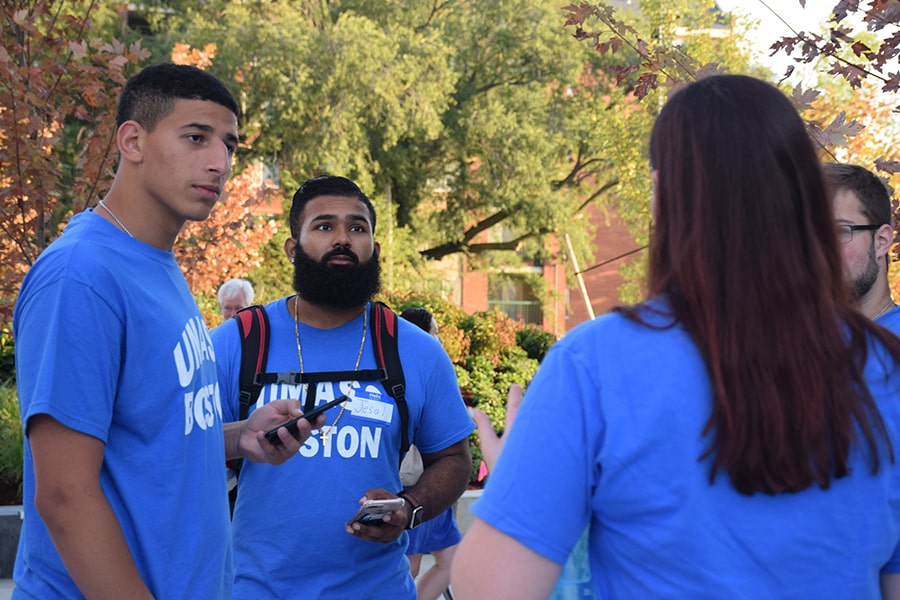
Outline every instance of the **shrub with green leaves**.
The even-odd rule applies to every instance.
[[[386,294],[382,299],[398,312],[422,305],[433,314],[438,324],[441,341],[454,364],[461,392],[468,404],[476,406],[488,415],[496,431],[502,432],[505,422],[506,402],[509,386],[515,383],[525,387],[535,374],[541,359],[555,340],[555,336],[532,325],[526,325],[496,311],[484,311],[469,315],[439,297],[404,294]],[[469,440],[474,464],[470,484],[476,485],[481,456],[477,435],[473,433]]]
[[[557,338],[551,333],[543,330],[535,325],[527,324],[516,332],[516,344],[527,352],[528,357],[540,362],[555,342]]]
[[[0,386],[0,485],[7,486],[17,486],[19,502],[21,503],[23,467],[23,447],[24,439],[15,385],[3,382]]]
[[[5,383],[15,383],[15,369],[14,344],[12,334],[12,327],[10,322],[0,326],[0,384]]]

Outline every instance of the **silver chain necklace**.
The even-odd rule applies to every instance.
[[[128,235],[133,238],[135,237],[128,229],[124,224],[109,208],[102,199],[98,202],[98,206],[104,209],[112,218],[119,227]]]
[[[896,305],[893,300],[889,298],[888,303],[882,308],[880,312],[873,317],[872,320],[876,320],[877,319],[888,312],[890,310],[897,306]]]

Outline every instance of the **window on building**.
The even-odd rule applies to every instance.
[[[523,321],[530,324],[541,325],[543,320],[541,301],[535,295],[524,277],[507,274],[491,274],[488,281],[488,310],[499,310],[515,320]]]

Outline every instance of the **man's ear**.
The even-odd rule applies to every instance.
[[[294,238],[287,238],[284,243],[284,251],[290,262],[293,263],[295,258],[295,255],[297,251],[297,240]]]
[[[890,225],[885,224],[876,229],[874,237],[876,259],[888,255],[893,244],[894,240],[894,230]]]
[[[132,120],[123,123],[117,130],[116,137],[117,147],[121,156],[121,160],[138,164],[142,162],[142,149],[144,129],[140,124]]]
[[[376,241],[375,243],[374,241],[374,251],[373,255],[377,258],[380,257],[380,243]]]

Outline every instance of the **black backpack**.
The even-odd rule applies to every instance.
[[[405,378],[399,356],[398,343],[398,317],[389,307],[380,302],[371,302],[369,320],[372,325],[373,343],[377,369],[350,371],[265,373],[270,335],[269,321],[264,306],[254,305],[238,311],[235,316],[241,337],[241,363],[239,380],[240,420],[247,418],[250,405],[256,402],[263,385],[277,383],[294,384],[352,380],[361,381],[381,381],[385,390],[395,401],[400,419],[401,431],[400,462],[410,447],[408,427],[408,408],[405,397]],[[312,386],[313,392],[308,394],[302,411],[308,412],[315,407],[316,386]],[[241,459],[227,463],[238,475],[241,467]],[[236,495],[236,486],[231,492],[232,496]]]

